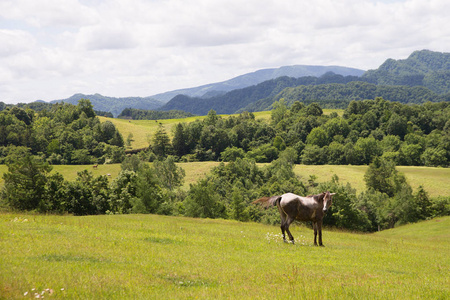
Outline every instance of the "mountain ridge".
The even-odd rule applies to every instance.
[[[263,69],[241,75],[222,82],[208,84],[197,87],[176,90],[147,97],[125,97],[119,98],[103,96],[99,94],[88,95],[76,94],[69,98],[50,102],[53,103],[62,101],[75,104],[82,98],[90,99],[95,110],[110,112],[115,116],[119,115],[124,108],[133,108],[151,110],[165,110],[176,109],[198,114],[205,114],[211,109],[220,108],[216,112],[227,113],[233,113],[240,109],[263,107],[261,103],[270,103],[276,94],[281,92],[285,88],[292,88],[296,85],[345,84],[351,81],[360,81],[378,86],[388,86],[424,87],[418,95],[413,95],[414,102],[421,102],[425,99],[447,99],[450,92],[450,53],[436,52],[428,50],[421,50],[412,52],[406,59],[396,60],[389,58],[376,69],[365,71],[359,69],[335,66],[293,65],[276,68]],[[332,88],[337,88],[342,90],[342,86],[328,86],[328,90],[322,92],[329,94],[336,93]],[[390,94],[399,92],[404,96],[406,89],[399,89],[395,92],[390,90]],[[350,92],[345,100],[352,100],[348,97],[359,98]],[[319,89],[311,87],[307,90]],[[386,91],[386,87],[378,90]],[[419,99],[422,93],[424,99]],[[414,90],[408,89],[409,94]]]
[[[296,78],[308,76],[318,77],[328,72],[333,72],[333,73],[345,76],[361,76],[365,71],[360,69],[338,66],[299,65],[293,65],[291,66],[284,66],[277,68],[270,68],[257,70],[253,72],[248,73],[237,76],[225,81],[203,85],[197,87],[175,90],[150,96],[150,97],[164,102],[168,102],[174,97],[181,94],[192,97],[202,97],[208,93],[228,92],[233,90],[247,87],[258,84],[262,82],[284,76]]]

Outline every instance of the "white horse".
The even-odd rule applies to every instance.
[[[312,221],[314,230],[314,245],[317,245],[317,232],[319,235],[319,245],[324,246],[322,242],[322,228],[323,218],[327,210],[332,204],[332,196],[336,194],[328,191],[317,195],[311,195],[304,197],[291,193],[287,193],[280,196],[264,197],[252,202],[253,204],[259,203],[266,207],[273,206],[277,206],[280,213],[281,221],[281,229],[284,241],[286,242],[285,231],[288,233],[290,241],[294,244],[294,238],[289,230],[289,226],[294,220],[301,221]]]

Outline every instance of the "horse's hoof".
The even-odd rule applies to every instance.
[[[325,247],[325,245],[321,244],[320,247]]]

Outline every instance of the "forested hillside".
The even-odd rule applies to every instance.
[[[89,95],[80,94],[76,94],[66,99],[64,99],[51,101],[51,103],[58,103],[62,102],[71,104],[76,105],[80,99],[89,99],[93,106],[96,111],[102,111],[112,113],[115,117],[121,113],[124,109],[129,108],[152,110],[156,109],[162,106],[163,102],[157,100],[150,97],[125,97],[119,98],[104,96],[99,94]]]
[[[290,105],[296,101],[306,103],[319,102],[323,108],[345,108],[351,100],[357,100],[374,99],[377,97],[381,97],[386,100],[409,104],[407,103],[416,104],[424,103],[428,101],[433,102],[450,101],[450,94],[441,95],[421,86],[410,87],[406,86],[377,85],[359,81],[353,81],[346,84],[337,83],[335,84],[309,85],[302,85],[285,89],[274,97],[270,97],[263,99],[251,104],[244,108],[245,110],[252,111],[270,110],[274,102],[283,99]]]
[[[331,83],[345,83],[354,81],[359,78],[355,76],[344,76],[331,73],[327,73],[320,77],[315,77],[311,76],[298,78],[288,77],[281,77],[263,82],[257,85],[241,89],[234,90],[225,94],[209,98],[195,98],[184,95],[178,95],[159,109],[162,110],[174,110],[172,109],[183,110],[198,115],[206,115],[211,108],[220,114],[230,114],[245,110],[248,107],[252,107],[252,104],[261,99],[272,99],[286,88],[290,87],[328,84]]]
[[[393,85],[416,86],[424,86],[436,93],[441,94],[446,94],[450,93],[450,53],[443,53],[426,50],[413,52],[407,59],[401,60],[388,59],[377,69],[368,71],[361,77],[366,81],[380,85]]]
[[[151,96],[153,98],[165,102],[167,102],[178,95],[184,95],[196,98],[209,98],[214,95],[222,95],[233,90],[240,89],[259,84],[260,83],[281,77],[291,77],[295,78],[306,77],[320,77],[325,74],[330,72],[344,76],[359,76],[363,74],[363,70],[345,67],[335,66],[321,66],[299,65],[292,66],[285,66],[278,68],[263,69],[253,72],[241,75],[231,79],[221,82],[208,84],[197,87],[176,90]]]

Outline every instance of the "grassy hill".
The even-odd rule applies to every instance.
[[[189,123],[198,119],[201,120],[207,116],[194,116],[196,117],[191,117],[179,119],[149,120],[130,120],[113,118],[99,117],[101,122],[110,121],[113,123],[122,135],[125,141],[130,133],[133,135],[133,140],[131,144],[131,149],[137,149],[149,146],[149,141],[158,128],[159,124],[162,124],[170,137],[172,137],[172,128],[179,123]],[[254,113],[256,119],[270,120],[271,116],[271,111],[262,111]],[[335,112],[342,116],[344,110],[340,109],[323,109],[324,114],[330,114]],[[232,115],[220,115],[221,117],[226,118]]]
[[[324,247],[313,247],[313,231],[305,226],[292,226],[292,232],[297,241],[295,245],[283,243],[277,226],[232,221],[144,215],[89,216],[85,217],[0,213],[0,296],[4,299],[35,298],[35,293],[43,294],[46,298],[83,299],[183,299],[191,298],[208,299],[392,299],[445,299],[450,297],[449,275],[450,271],[450,238],[449,233],[450,217],[442,218],[372,234],[361,234],[324,230]]]
[[[334,165],[323,165],[319,166],[311,165],[296,165],[294,170],[297,175],[301,176],[304,183],[313,175],[317,177],[316,182],[322,182],[329,181],[335,173],[339,178],[340,182],[344,183],[349,182],[359,193],[365,189],[365,185],[363,177],[368,166]],[[407,180],[415,191],[422,184],[431,197],[450,194],[450,168],[415,167],[413,166],[400,166],[396,168],[405,174]],[[111,174],[110,179],[115,178],[120,171],[120,164],[109,164],[107,165],[99,165],[97,169],[93,169],[91,165],[55,165],[53,170],[59,172],[68,180],[74,180],[78,172],[86,169],[93,172],[94,176]],[[218,165],[220,162],[191,162],[189,163],[179,163],[186,173],[184,188],[188,189],[190,184],[193,184],[210,172],[211,168]],[[7,171],[6,165],[0,165],[0,188],[3,184],[2,174]]]

